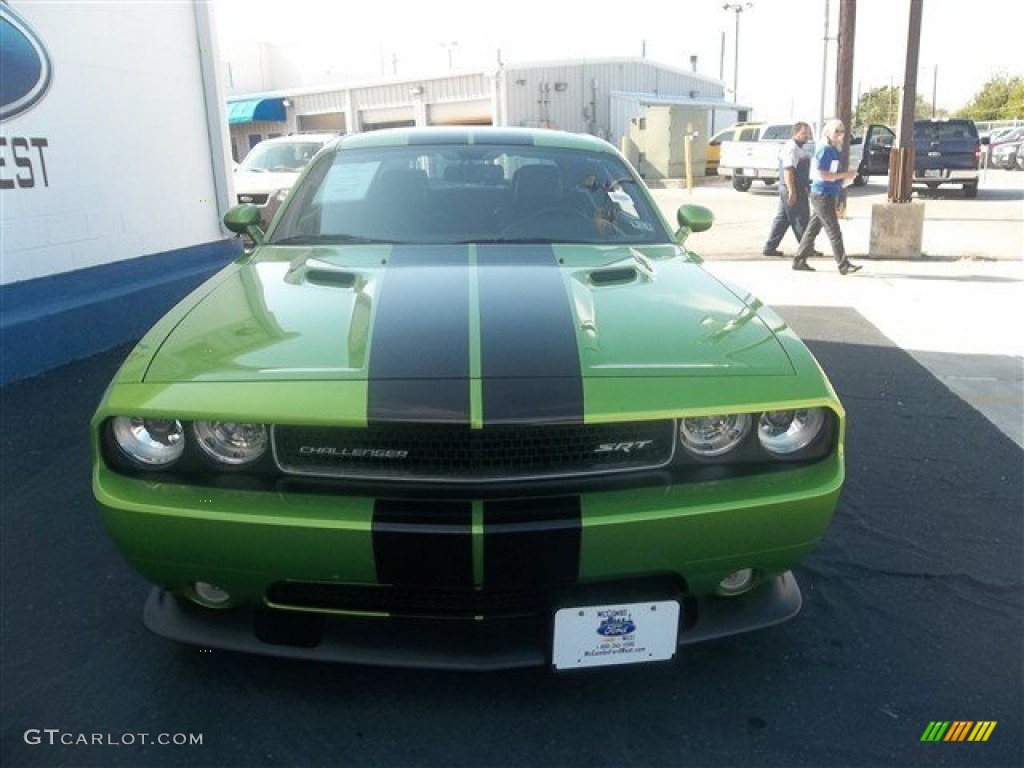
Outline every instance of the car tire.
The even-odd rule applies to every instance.
[[[964,184],[963,189],[963,194],[964,198],[972,199],[977,197],[978,191],[978,186],[976,182],[969,184]]]
[[[853,181],[853,185],[859,187],[866,186],[868,179],[868,177],[864,175],[858,174]]]
[[[732,186],[736,191],[745,192],[749,190],[751,186],[751,181],[750,179],[734,175],[732,181]]]

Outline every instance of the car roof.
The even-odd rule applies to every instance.
[[[615,154],[616,150],[611,144],[594,136],[554,130],[512,127],[448,126],[394,128],[347,135],[337,144],[340,149],[347,149],[421,144],[426,145],[450,144],[455,145],[496,145],[545,146],[603,152]]]
[[[258,143],[263,144],[271,143],[275,144],[282,143],[323,143],[339,137],[339,133],[323,132],[321,133],[313,133],[293,134],[266,139]]]

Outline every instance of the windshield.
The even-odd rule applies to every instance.
[[[290,201],[270,240],[276,244],[304,244],[330,242],[449,243],[507,242],[620,243],[645,244],[671,242],[671,237],[656,214],[644,187],[620,158],[615,154],[550,147],[446,144],[377,147],[345,150],[324,156],[291,195]]]
[[[946,122],[915,122],[914,127],[915,140],[920,143],[943,143],[961,141],[977,143],[978,138],[976,129],[973,123],[966,121],[950,121]]]
[[[762,140],[787,140],[793,135],[793,127],[790,123],[785,125],[778,125],[768,126],[764,131],[761,137]]]
[[[255,146],[247,155],[240,165],[240,170],[260,172],[290,172],[297,173],[303,169],[321,147],[322,143],[308,142],[263,142]]]

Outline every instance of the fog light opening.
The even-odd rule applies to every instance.
[[[198,601],[202,604],[211,607],[224,607],[231,599],[230,593],[218,586],[206,582],[198,581],[193,584],[193,591]]]
[[[720,581],[719,586],[719,591],[722,596],[733,596],[741,594],[749,590],[752,586],[754,582],[754,571],[749,568],[745,568],[736,571],[730,574]]]

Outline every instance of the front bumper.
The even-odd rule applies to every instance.
[[[421,502],[430,516],[423,521],[388,518],[384,513],[395,501],[330,493],[254,491],[145,482],[98,468],[93,483],[107,529],[134,568],[159,587],[146,605],[146,625],[157,634],[195,645],[266,654],[372,664],[463,669],[493,669],[546,664],[551,652],[551,619],[558,608],[675,599],[682,605],[679,645],[752,630],[788,619],[800,609],[799,591],[789,572],[820,539],[833,513],[843,478],[843,459],[837,454],[812,464],[780,472],[700,482],[578,492],[573,495]],[[755,572],[758,586],[741,596],[718,597],[719,581],[742,568]],[[191,586],[199,581],[216,585],[232,596],[227,608],[193,605]],[[461,504],[468,516],[451,528],[444,517]]]
[[[132,566],[154,584],[185,594],[197,580],[217,585],[231,594],[234,604],[262,604],[281,582],[356,585],[402,584],[466,588],[540,586],[607,581],[671,573],[684,583],[688,597],[711,594],[728,574],[748,567],[767,579],[792,568],[821,539],[835,509],[844,475],[842,458],[837,454],[810,465],[773,473],[678,484],[538,493],[495,499],[402,500],[326,493],[203,487],[133,479],[98,466],[93,485],[107,530]]]
[[[719,168],[717,173],[721,176],[730,177],[737,177],[754,180],[762,180],[769,183],[775,183],[778,179],[778,169],[760,168],[752,166],[747,167]]]
[[[144,608],[145,626],[159,636],[202,647],[299,659],[397,667],[484,671],[551,665],[551,619],[472,622],[315,614],[247,607],[218,611],[201,608],[163,589],[153,588]],[[798,613],[803,599],[793,574],[788,571],[744,595],[730,599],[711,597],[684,600],[678,642],[679,647],[763,628],[788,620]]]

